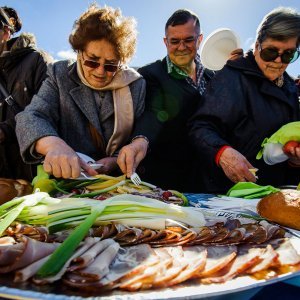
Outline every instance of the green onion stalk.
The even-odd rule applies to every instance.
[[[141,220],[140,225],[141,227],[144,219],[150,227],[151,225],[148,221],[152,219],[155,224],[157,219],[169,219],[184,223],[193,227],[199,227],[205,224],[203,213],[190,207],[182,207],[175,205],[169,204],[153,199],[141,196],[127,194],[119,195],[100,201],[92,199],[78,198],[64,198],[60,199],[52,198],[47,193],[41,192],[36,193],[12,200],[0,206],[0,234],[2,235],[10,224],[15,221],[21,222],[31,225],[40,225],[47,226],[51,232],[77,226],[60,247],[56,249],[49,259],[38,272],[38,277],[44,277],[51,276],[57,273],[71,256],[79,244],[84,238],[89,230],[94,224],[122,220],[122,223],[127,220]],[[153,224],[153,228],[157,225]]]

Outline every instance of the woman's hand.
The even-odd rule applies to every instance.
[[[97,170],[97,171],[102,174],[108,174],[115,170],[118,167],[117,162],[117,157],[105,157],[105,158],[98,160],[97,163],[100,163],[104,165]]]
[[[143,138],[136,138],[132,143],[125,146],[121,149],[118,158],[117,162],[122,172],[129,178],[135,171],[140,162],[143,160],[147,153],[148,146],[148,142]]]
[[[294,141],[289,141],[291,142],[286,143],[283,148],[284,153],[289,157],[289,161],[290,161],[292,165],[299,166],[300,166],[300,143],[298,143]]]
[[[241,153],[232,148],[226,148],[220,157],[219,164],[228,178],[234,183],[241,182],[249,181],[250,182],[256,182],[255,174],[254,176],[249,169],[255,169]]]
[[[83,169],[90,175],[95,175],[98,173],[91,168],[88,164],[81,160],[73,149],[66,144],[63,140],[57,137],[53,136],[47,136],[37,141],[35,149],[39,154],[45,155],[44,162],[44,170],[48,173],[58,178],[75,178],[79,177],[82,169]]]

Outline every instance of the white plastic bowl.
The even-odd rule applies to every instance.
[[[288,156],[284,153],[282,149],[283,145],[279,143],[269,143],[265,145],[263,153],[263,158],[267,165],[272,165],[288,160]]]
[[[200,52],[201,61],[204,66],[209,69],[216,71],[222,69],[226,62],[229,58],[232,51],[240,47],[240,39],[231,29],[227,28],[219,28],[211,33],[204,41]]]

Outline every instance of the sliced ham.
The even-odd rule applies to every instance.
[[[218,273],[212,274],[211,277],[202,278],[201,281],[203,283],[223,283],[241,274],[244,274],[246,270],[252,267],[260,262],[261,260],[260,258],[264,250],[259,248],[253,249],[247,249],[239,248],[237,257],[230,263]]]
[[[213,274],[218,272],[231,262],[236,256],[237,254],[237,247],[232,245],[230,246],[208,246],[206,247],[207,251],[207,257],[205,267],[202,271],[194,274],[194,277],[209,277]]]
[[[180,264],[180,262],[170,255],[166,247],[164,248],[156,248],[154,249],[156,254],[160,259],[162,261],[166,261],[166,268],[160,270],[160,271],[155,277],[152,283],[152,287],[157,287],[161,286],[165,283],[164,282],[168,281],[177,276],[180,272],[182,270],[186,267],[187,264]]]
[[[289,239],[278,239],[270,241],[269,242],[277,253],[278,253],[278,263],[281,265],[294,265],[300,263],[300,256],[295,249]]]
[[[265,270],[275,265],[276,265],[277,260],[279,255],[272,247],[271,245],[267,245],[264,251],[260,257],[261,258],[261,262],[254,266],[248,269],[246,273],[251,274]]]
[[[172,286],[183,282],[191,278],[196,274],[201,272],[204,269],[207,255],[207,251],[205,247],[201,246],[194,246],[192,247],[187,247],[183,248],[184,257],[183,258],[183,262],[187,262],[187,267],[182,270],[177,276],[170,280],[165,283],[165,286]]]

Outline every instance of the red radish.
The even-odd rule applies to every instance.
[[[168,198],[174,195],[169,191],[164,191],[162,194],[163,198],[167,200],[170,199]]]
[[[286,143],[283,147],[283,152],[286,154],[290,154],[292,149],[293,149],[300,146],[300,144],[296,141],[290,141]]]

